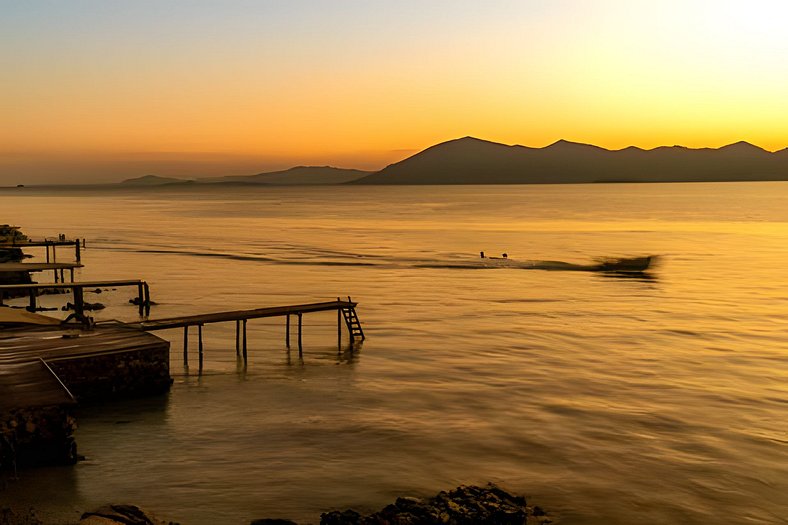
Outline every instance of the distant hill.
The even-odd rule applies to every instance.
[[[596,146],[560,140],[544,148],[531,148],[517,145],[511,146],[470,137],[466,137],[435,145],[402,161],[390,165],[354,182],[358,184],[511,184],[546,183],[735,181],[788,180],[788,148],[772,153],[746,142],[739,142],[716,149],[710,148],[693,149],[680,146],[660,147],[649,150],[631,147],[620,150],[609,150]]]
[[[327,166],[297,166],[286,170],[260,173],[255,175],[243,176],[230,176],[199,179],[200,183],[239,183],[273,185],[319,185],[340,184],[354,181],[370,174],[371,172]]]
[[[139,177],[124,180],[120,184],[126,185],[143,186],[150,186],[172,184],[194,182],[190,180],[167,177],[162,177],[154,175],[147,175]]]

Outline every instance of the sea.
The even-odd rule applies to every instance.
[[[204,326],[204,367],[198,366],[194,331],[188,361],[184,363],[182,329],[155,333],[171,341],[172,389],[166,396],[86,405],[78,409],[77,443],[85,459],[74,466],[27,469],[0,485],[0,503],[35,508],[47,523],[74,523],[81,513],[107,503],[132,503],[184,524],[243,524],[259,518],[287,518],[303,523],[319,523],[321,512],[335,509],[378,510],[399,496],[427,497],[462,484],[496,484],[545,509],[555,522],[567,524],[788,524],[788,182],[481,186],[394,186],[74,188],[13,188],[0,190],[0,221],[18,225],[32,238],[65,236],[86,238],[78,280],[141,278],[150,282],[153,305],[150,318],[353,298],[366,338],[362,343],[338,342],[335,312],[305,314],[302,353],[285,345],[285,318],[248,321],[248,363],[236,358],[234,322]],[[646,276],[538,269],[540,260],[589,265],[599,258],[658,255],[656,266]],[[130,289],[120,288],[85,297],[106,307],[93,313],[96,320],[139,320]],[[62,307],[66,296],[44,296],[43,306]],[[57,261],[73,261],[72,250],[59,248]],[[44,260],[43,248],[29,248],[34,261]],[[479,251],[509,259],[480,259]]]

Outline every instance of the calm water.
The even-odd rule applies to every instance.
[[[30,470],[0,494],[0,500],[36,505],[51,519],[66,519],[106,502],[134,502],[189,524],[246,523],[255,518],[280,516],[315,523],[321,511],[339,507],[375,511],[398,495],[424,496],[459,484],[495,481],[548,509],[564,523],[788,523],[788,184],[783,183],[554,186],[206,189],[48,193],[29,189],[0,191],[0,221],[20,224],[31,237],[64,233],[89,239],[79,279],[142,277],[151,283],[155,306],[151,317],[354,297],[368,338],[359,349],[337,352],[335,314],[305,315],[304,357],[285,351],[283,320],[250,321],[248,369],[236,363],[233,324],[207,326],[204,374],[182,364],[180,332],[161,333],[173,341],[172,368],[175,382],[168,397],[82,408],[77,439],[86,460],[75,467]],[[610,278],[600,274],[482,267],[478,251],[508,252],[512,259],[588,263],[594,256],[663,255],[653,279]],[[96,317],[134,319],[129,291],[94,296],[109,307]]]

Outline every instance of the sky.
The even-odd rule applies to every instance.
[[[788,2],[781,0],[511,0],[254,0],[154,0],[0,0],[0,184],[107,182],[147,174],[188,177],[249,174],[298,165],[329,165],[376,170],[439,142],[469,135],[502,143],[542,147],[560,139],[597,144],[610,149],[680,144],[691,147],[717,147],[743,139],[772,151],[788,146]]]

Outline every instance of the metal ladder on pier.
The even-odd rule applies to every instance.
[[[343,316],[350,335],[351,340],[354,341],[358,338],[362,341],[366,339],[354,306],[350,297],[348,295],[348,300],[349,306],[342,307],[341,310]]]

